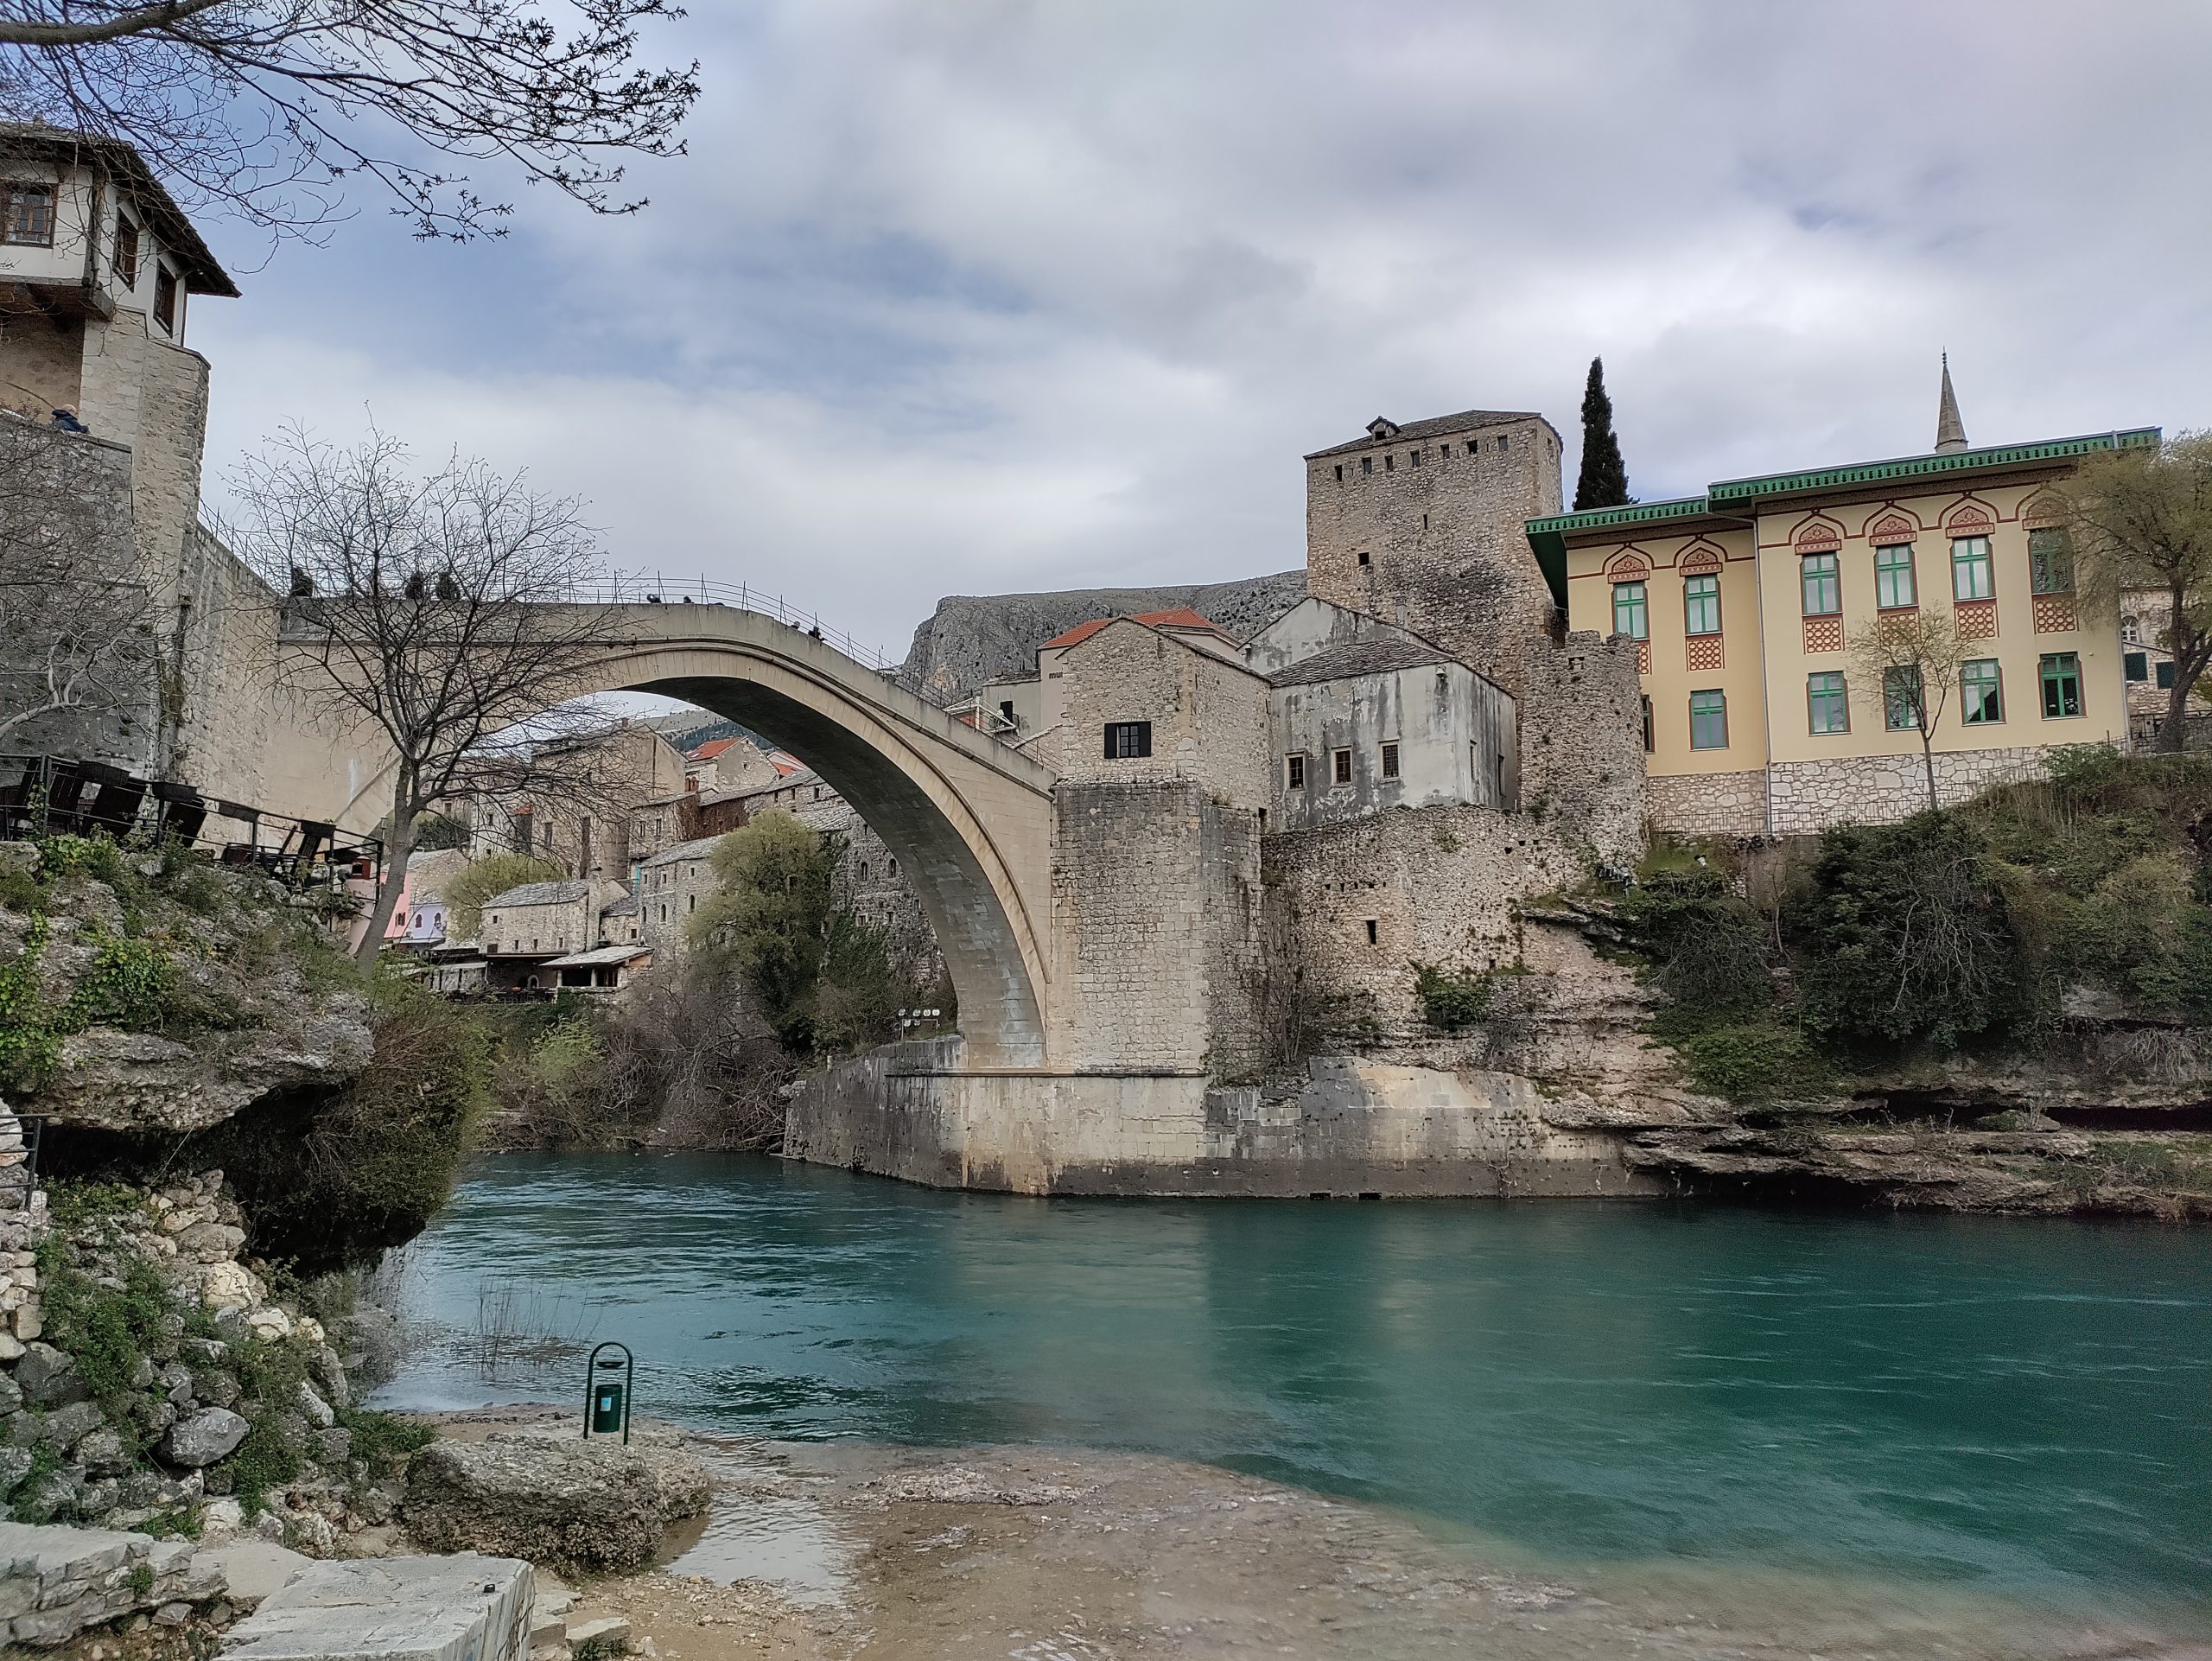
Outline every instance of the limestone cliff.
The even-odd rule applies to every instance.
[[[918,628],[898,679],[935,703],[951,703],[991,679],[1030,672],[1037,648],[1054,635],[1090,619],[1190,607],[1242,640],[1305,597],[1306,573],[1302,570],[1215,583],[981,596],[954,595],[941,599],[932,616]]]
[[[367,1003],[356,978],[301,896],[258,875],[213,870],[196,859],[125,852],[109,843],[55,838],[44,855],[28,843],[8,843],[10,888],[0,907],[0,991],[9,1030],[0,1043],[0,1081],[20,1108],[71,1127],[128,1133],[202,1130],[277,1092],[344,1085],[368,1065],[372,1044]]]

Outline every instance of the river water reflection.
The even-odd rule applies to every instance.
[[[744,1158],[519,1155],[487,1161],[409,1256],[404,1284],[416,1346],[379,1403],[435,1408],[580,1397],[583,1349],[613,1337],[636,1349],[641,1411],[743,1435],[934,1443],[1034,1441],[1165,1452],[1385,1505],[1553,1560],[1678,1559],[1948,1583],[2212,1628],[2212,1238],[2184,1229],[1982,1219],[1783,1213],[1645,1204],[1053,1201],[935,1193],[844,1173]]]

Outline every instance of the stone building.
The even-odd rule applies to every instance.
[[[718,835],[673,844],[640,862],[635,880],[634,896],[638,909],[638,939],[654,947],[664,962],[681,957],[686,947],[688,928],[701,903],[719,886],[710,856],[721,839]]]
[[[493,990],[550,990],[559,984],[558,971],[548,968],[556,960],[599,946],[601,910],[619,890],[601,881],[571,879],[525,884],[503,892],[484,905],[478,943]]]
[[[1923,609],[1944,619],[1967,652],[1956,673],[1928,690],[1939,798],[1954,802],[1997,782],[2038,775],[2054,747],[2129,739],[2126,664],[2117,622],[2076,593],[2056,486],[2085,453],[2158,441],[2152,428],[1976,449],[1967,445],[1945,370],[1937,446],[1923,455],[1719,482],[1697,497],[1533,519],[1526,529],[1533,550],[1567,567],[1570,624],[1637,652],[1650,817],[1657,828],[1682,833],[1782,834],[1815,830],[1844,819],[1897,819],[1928,805],[1920,734],[1905,667],[1876,674],[1859,659],[1866,641],[1909,632]]]
[[[209,362],[185,343],[191,305],[199,297],[235,297],[238,290],[181,210],[130,148],[107,139],[33,124],[0,122],[0,406],[39,424],[67,410],[87,433],[60,433],[55,464],[101,506],[104,537],[119,551],[115,580],[135,582],[145,598],[150,652],[133,703],[149,717],[87,731],[54,723],[29,738],[62,753],[93,755],[154,777],[189,781],[208,797],[257,804],[365,835],[385,811],[375,792],[385,760],[378,748],[320,718],[276,684],[279,600],[200,523],[200,482],[210,385]]]
[[[548,744],[531,764],[555,780],[571,773],[572,784],[543,784],[526,791],[484,791],[442,805],[445,811],[469,827],[472,857],[513,852],[551,861],[578,878],[626,881],[633,862],[630,841],[639,807],[644,803],[672,801],[684,778],[685,759],[658,732],[642,723],[624,721],[612,729]]]

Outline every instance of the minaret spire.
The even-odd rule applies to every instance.
[[[1948,352],[1942,354],[1942,364],[1937,430],[1934,450],[1938,453],[1966,450],[1968,445],[1948,366]]]

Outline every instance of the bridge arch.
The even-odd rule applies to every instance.
[[[893,852],[932,924],[957,994],[968,1065],[1031,1067],[1044,1063],[1050,968],[1050,862],[1052,770],[968,726],[804,632],[755,612],[689,603],[592,608],[602,620],[568,696],[632,690],[677,698],[739,722],[803,759],[847,799]]]

